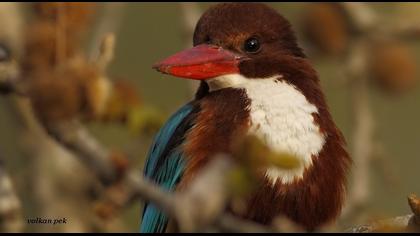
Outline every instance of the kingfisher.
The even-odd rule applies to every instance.
[[[351,161],[347,151],[344,137],[333,121],[316,72],[299,46],[290,22],[272,8],[261,3],[220,3],[209,8],[198,21],[193,36],[193,47],[175,54],[154,65],[155,69],[163,73],[182,78],[199,80],[200,84],[194,99],[175,112],[157,134],[149,151],[144,170],[144,176],[168,191],[180,191],[190,184],[196,175],[219,153],[232,153],[232,142],[239,137],[252,134],[258,137],[273,151],[290,153],[300,159],[301,167],[289,171],[275,166],[267,166],[263,173],[257,186],[246,201],[246,210],[239,217],[263,224],[270,224],[276,216],[283,215],[310,231],[333,221],[339,216],[345,197],[346,177]],[[151,202],[145,202],[140,229],[141,232],[167,232],[170,219]]]

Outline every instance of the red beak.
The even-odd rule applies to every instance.
[[[180,52],[169,57],[153,66],[156,69],[160,72],[183,78],[199,80],[203,80],[227,74],[238,73],[239,71],[238,65],[241,58],[238,56],[220,47],[212,45],[202,44],[197,46]]]

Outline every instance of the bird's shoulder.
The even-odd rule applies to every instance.
[[[185,133],[191,128],[197,108],[192,102],[185,105],[172,115],[160,130],[155,137],[149,151],[144,169],[144,173],[145,177],[154,182],[163,188],[170,191],[174,189],[182,175],[185,165],[184,155],[180,147],[184,139]],[[164,232],[169,218],[166,216],[153,204],[146,202],[143,210],[143,214],[140,232]]]
[[[197,113],[197,107],[195,103],[191,102],[186,104],[177,110],[167,121],[162,127],[156,135],[149,150],[147,157],[146,164],[144,169],[144,173],[146,177],[153,178],[157,171],[162,165],[162,161],[167,160],[170,156],[170,155],[180,151],[178,147],[182,142],[184,138],[186,132],[191,128],[195,115],[193,115]]]

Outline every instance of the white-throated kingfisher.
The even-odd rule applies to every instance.
[[[346,178],[346,173],[350,163],[343,136],[333,121],[324,97],[317,74],[298,45],[290,23],[273,9],[261,3],[225,3],[215,5],[205,12],[198,22],[193,37],[194,47],[169,57],[154,66],[158,71],[178,77],[202,81],[194,100],[180,108],[159,131],[149,152],[145,170],[145,176],[169,191],[177,191],[187,186],[194,177],[209,161],[214,155],[221,152],[230,153],[232,148],[232,142],[235,138],[251,134],[256,135],[273,151],[288,152],[298,157],[303,166],[292,170],[286,170],[271,166],[267,167],[256,189],[247,200],[246,211],[241,217],[264,224],[270,224],[274,217],[282,214],[309,230],[313,230],[335,219],[340,213],[344,198]],[[141,226],[141,232],[166,232],[169,218],[151,203],[145,204]]]

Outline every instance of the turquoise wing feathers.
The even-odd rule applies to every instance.
[[[187,104],[179,109],[176,113],[172,115],[164,126],[160,130],[156,136],[149,151],[144,171],[145,177],[151,180],[166,190],[171,191],[175,188],[181,177],[185,166],[182,150],[179,147],[183,140],[185,132],[189,129],[188,118],[192,112],[194,107],[190,104]],[[146,203],[143,212],[142,223],[141,221],[140,232],[164,232],[168,222],[168,217],[162,212],[152,203]]]

